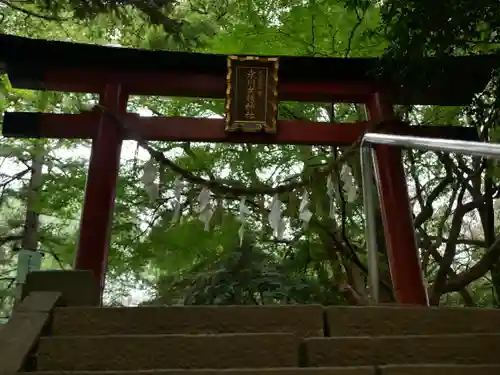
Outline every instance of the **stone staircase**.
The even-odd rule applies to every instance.
[[[433,375],[441,374],[462,375],[500,375],[500,310],[486,309],[441,309],[410,307],[332,307],[289,305],[285,306],[213,306],[120,308],[68,307],[54,309],[49,335],[41,337],[34,353],[34,369],[41,375],[53,375],[76,372],[75,375],[147,374],[162,375]]]

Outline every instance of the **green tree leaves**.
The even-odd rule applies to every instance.
[[[171,166],[162,168],[156,181],[159,185],[159,198],[152,201],[139,179],[149,154],[132,142],[125,142],[117,191],[117,202],[110,249],[108,291],[119,303],[130,291],[153,293],[157,302],[168,303],[346,303],[341,287],[347,282],[363,292],[366,263],[361,197],[347,202],[340,165],[330,175],[334,187],[333,206],[327,193],[328,175],[318,171],[347,151],[338,147],[213,144],[150,141],[149,146],[164,153]],[[462,54],[496,49],[497,5],[487,1],[473,2],[386,1],[381,6],[370,1],[344,0],[189,1],[176,3],[165,1],[105,2],[99,1],[37,0],[23,4],[23,10],[2,6],[2,31],[23,36],[147,48],[230,54],[287,55],[351,57],[382,56],[385,50],[399,58],[401,70],[418,71],[418,58],[430,54]],[[0,247],[7,255],[0,265],[0,280],[5,288],[15,265],[15,247],[20,237],[32,149],[40,145],[48,150],[38,209],[41,215],[40,248],[47,253],[44,267],[70,267],[73,259],[89,155],[89,141],[1,139]],[[496,167],[468,159],[410,152],[405,160],[412,202],[419,224],[418,232],[426,278],[432,284],[438,271],[443,245],[455,240],[454,274],[463,275],[485,252],[484,230],[476,219],[464,217],[458,238],[450,238],[450,228],[459,187],[468,185],[464,200],[477,200],[487,182],[486,176],[496,176]],[[410,123],[474,125],[485,140],[498,140],[498,85],[496,81],[467,108],[404,107],[397,110]],[[77,113],[94,105],[96,96],[71,93],[39,92],[14,89],[4,76],[0,83],[0,110],[62,112]],[[146,97],[132,97],[128,111],[157,115],[202,117],[223,115],[223,100]],[[355,104],[282,103],[279,109],[279,118],[350,123],[364,117],[363,107]],[[302,187],[280,194],[286,228],[283,240],[274,237],[267,221],[272,194],[246,194],[248,210],[243,247],[239,243],[239,201],[245,188],[266,189],[295,182]],[[213,189],[214,212],[208,233],[198,218],[196,198],[202,187],[198,181],[184,181],[180,202],[182,220],[172,222],[176,206],[174,192],[179,172],[240,189],[240,193]],[[480,304],[492,304],[494,300],[486,291],[490,282],[482,276],[470,286],[461,285],[460,292]],[[312,218],[306,229],[299,217],[299,203],[305,188],[309,194]],[[360,187],[359,156],[355,153],[347,158],[356,186]],[[438,193],[432,194],[449,173],[452,182]],[[24,11],[64,18],[56,22]],[[448,293],[449,303],[458,304],[461,300]],[[450,273],[446,282],[453,284],[457,279]],[[419,215],[430,205],[431,215]],[[488,201],[498,202],[496,194]]]

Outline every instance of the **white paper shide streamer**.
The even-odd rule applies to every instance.
[[[174,196],[175,202],[174,213],[172,219],[172,223],[176,223],[179,219],[181,215],[181,202],[180,200],[182,191],[183,183],[180,177],[177,177],[174,183]]]
[[[239,220],[241,223],[241,225],[238,231],[239,238],[240,242],[240,246],[242,246],[243,242],[244,234],[246,219],[246,215],[250,215],[250,211],[246,204],[246,200],[243,196],[240,201],[239,210]]]
[[[273,198],[270,209],[270,212],[268,217],[270,226],[278,239],[282,239],[283,234],[284,230],[284,222],[281,216],[281,206],[282,202],[279,199],[277,193]]]
[[[303,221],[304,227],[307,227],[308,223],[309,223],[313,215],[313,214],[309,209],[309,196],[308,191],[304,190],[299,208],[299,219]]]
[[[328,175],[327,182],[327,195],[328,195],[330,199],[330,203],[329,216],[330,218],[334,218],[335,206],[335,190],[333,181],[331,175]]]
[[[340,177],[343,183],[343,187],[346,193],[346,198],[347,202],[354,202],[357,197],[357,187],[355,184],[354,177],[353,179],[351,168],[346,164],[345,163],[341,171]]]
[[[159,196],[159,186],[156,182],[159,172],[154,159],[149,159],[145,164],[143,168],[143,174],[141,180],[145,187],[145,189],[151,201],[155,201]]]
[[[211,219],[213,215],[213,210],[210,203],[210,192],[205,186],[201,191],[198,197],[199,207],[199,220],[205,224],[204,230],[209,232],[209,224]]]

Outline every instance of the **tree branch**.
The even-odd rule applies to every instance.
[[[49,21],[63,21],[71,19],[69,18],[63,18],[56,16],[40,14],[30,10],[23,8],[5,0],[0,0],[0,3],[5,5],[11,8],[16,11],[18,11],[26,15],[35,17]]]
[[[286,184],[279,185],[275,187],[264,186],[246,187],[235,181],[228,182],[215,179],[208,180],[198,176],[189,171],[184,169],[169,159],[161,152],[150,146],[140,135],[140,130],[133,129],[128,125],[126,121],[102,105],[96,105],[95,108],[101,110],[104,114],[109,116],[114,119],[123,130],[129,133],[138,143],[144,149],[161,165],[168,168],[177,173],[184,179],[192,183],[204,186],[215,192],[230,194],[234,196],[239,196],[244,195],[248,196],[253,195],[271,195],[289,192],[309,185],[312,178],[304,179]],[[345,149],[341,157],[336,159],[334,158],[327,164],[316,169],[315,176],[325,176],[332,172],[333,169],[339,166],[352,154],[359,148],[364,135],[363,133],[352,145]],[[377,130],[383,121],[372,121],[368,126],[366,132],[372,132]]]
[[[447,284],[442,288],[442,293],[454,292],[464,288],[464,287],[485,275],[491,268],[491,264],[497,261],[500,256],[500,236],[498,236],[492,246],[491,245],[485,254],[476,264],[466,271],[463,272],[447,282]]]

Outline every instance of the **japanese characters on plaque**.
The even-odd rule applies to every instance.
[[[228,56],[228,69],[226,83],[226,131],[260,132],[275,133],[277,129],[278,79],[278,69],[279,65],[278,58],[249,56],[248,57]]]

